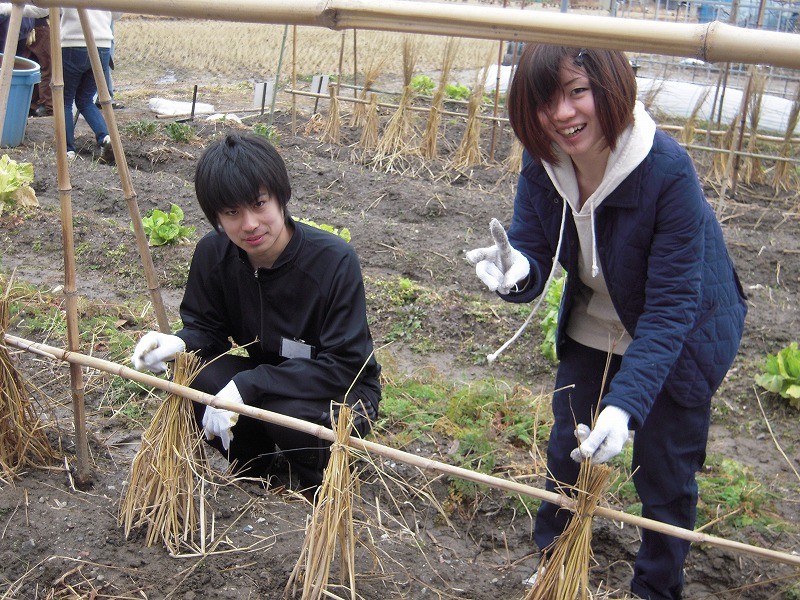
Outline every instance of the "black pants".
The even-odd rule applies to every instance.
[[[642,516],[690,530],[694,528],[698,495],[695,475],[704,462],[710,416],[710,401],[696,407],[681,406],[663,389],[657,397],[643,425],[635,434],[632,463],[634,485],[642,502]],[[576,483],[579,467],[568,455],[578,445],[574,433],[575,423],[591,424],[592,415],[599,398],[607,354],[568,339],[560,360],[553,399],[554,424],[550,436],[547,454],[548,469],[554,479],[547,479],[546,488],[552,491],[557,487],[556,481],[571,485]],[[677,599],[681,597],[683,585],[683,565],[689,550],[689,542],[643,528],[641,545],[635,561],[631,590],[642,598],[650,600]],[[560,510],[555,504],[543,502],[537,514],[535,528],[535,539],[539,548],[544,549],[564,530],[571,516],[570,510]],[[620,367],[621,357],[614,355],[611,361],[607,378],[608,384]],[[564,388],[574,383],[575,388]]]
[[[328,462],[330,442],[309,434],[242,415],[232,429],[233,437],[228,451],[224,450],[220,439],[216,437],[208,443],[235,465],[236,473],[246,476],[264,476],[272,465],[278,451],[288,460],[291,471],[298,476],[302,488],[319,485],[322,481],[323,471]],[[276,395],[263,400],[257,407],[331,428],[331,399],[308,400],[288,398]],[[259,364],[246,357],[224,355],[206,364],[190,387],[211,394],[216,394],[239,372],[255,368]],[[348,403],[352,402],[356,413],[355,428],[359,435],[365,436],[377,415],[377,402],[359,395],[357,387],[348,397]],[[207,406],[194,402],[195,418],[198,426],[202,428],[202,419]],[[244,398],[246,404],[253,404],[248,399]]]

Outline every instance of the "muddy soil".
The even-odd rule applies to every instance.
[[[388,375],[428,370],[466,383],[491,376],[546,393],[552,382],[553,366],[538,353],[540,334],[534,325],[495,365],[487,365],[485,356],[511,335],[525,317],[495,301],[490,309],[476,314],[475,300],[492,301],[463,258],[465,250],[488,243],[490,217],[509,224],[516,176],[504,167],[510,145],[508,130],[496,130],[495,161],[459,171],[447,165],[464,129],[463,122],[447,122],[441,160],[423,164],[414,158],[398,172],[388,172],[365,161],[357,144],[360,134],[343,115],[340,146],[321,142],[321,127],[302,102],[295,121],[285,103],[274,118],[293,184],[292,214],[350,230],[367,279],[369,317],[377,346],[393,338],[395,342],[380,353]],[[15,354],[20,372],[39,385],[65,463],[27,472],[12,483],[0,484],[0,591],[4,598],[280,598],[299,554],[311,505],[301,496],[269,489],[257,482],[241,481],[221,487],[208,502],[215,515],[215,541],[204,557],[189,549],[172,557],[161,546],[146,547],[143,531],[125,537],[116,520],[119,501],[142,430],[160,398],[135,388],[130,403],[142,407],[138,418],[112,403],[111,378],[87,370],[86,404],[93,486],[79,490],[65,464],[75,467],[68,371],[65,365],[23,352]],[[726,514],[708,532],[786,552],[800,552],[797,500],[800,445],[799,415],[782,401],[754,390],[753,379],[768,352],[775,352],[795,340],[800,327],[800,248],[798,198],[742,185],[721,210],[724,229],[750,303],[744,342],[730,375],[715,398],[709,452],[742,462],[770,494],[757,516],[781,518],[787,525],[731,528]],[[380,468],[413,484],[417,490],[378,482],[376,466],[363,463],[362,502],[357,502],[357,591],[361,598],[521,598],[535,562],[531,517],[498,492],[485,492],[458,505],[449,501],[447,479],[394,462],[380,461]],[[141,264],[129,226],[130,217],[117,169],[97,162],[92,136],[82,120],[78,126],[79,157],[69,165],[78,289],[84,318],[93,310],[118,310],[121,327],[146,330],[154,321]],[[48,291],[65,284],[52,118],[29,119],[25,144],[7,152],[16,160],[34,163],[39,210],[5,212],[0,219],[0,272]],[[193,197],[193,167],[206,142],[233,126],[248,129],[267,118],[249,115],[244,124],[193,122],[197,137],[186,143],[174,143],[162,133],[139,138],[129,131],[122,136],[140,213],[178,203],[198,237],[209,230]],[[798,579],[798,570],[764,559],[703,544],[694,547],[686,566],[686,598],[786,598]],[[636,528],[595,520],[593,581],[604,597],[624,598],[638,540]],[[151,248],[169,318],[175,320],[193,244]],[[385,298],[375,281],[404,277],[431,292],[437,300],[405,313]],[[522,450],[502,468],[541,488],[541,466]],[[203,99],[226,111],[237,111],[250,103],[244,92],[216,87]],[[147,111],[146,97],[121,94],[128,107],[116,113],[120,126],[155,117]],[[429,438],[403,449],[447,462],[449,440]],[[62,347],[64,334],[52,329],[37,339]],[[99,343],[84,351],[123,362]],[[14,317],[11,333],[25,332],[25,314]],[[482,147],[487,154],[493,132],[484,127]],[[704,178],[709,169],[701,155],[697,165]],[[707,195],[716,199],[717,189],[709,181]],[[397,327],[406,327],[409,335],[397,336]]]

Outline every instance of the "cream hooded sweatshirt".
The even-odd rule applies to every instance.
[[[542,163],[556,189],[570,208],[576,225],[580,245],[578,274],[581,284],[567,325],[566,334],[577,342],[595,349],[623,354],[632,340],[624,328],[613,306],[597,254],[595,223],[595,210],[603,201],[645,158],[651,149],[656,129],[655,123],[645,110],[641,102],[636,102],[633,113],[634,121],[618,138],[615,150],[610,153],[603,179],[598,187],[580,208],[577,179],[571,159],[556,146],[559,165]]]

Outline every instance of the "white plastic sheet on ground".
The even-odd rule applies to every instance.
[[[152,98],[148,101],[148,106],[150,110],[161,116],[180,116],[192,114],[192,102],[170,100],[156,97]],[[216,112],[213,105],[204,103],[195,103],[194,114],[212,114]]]

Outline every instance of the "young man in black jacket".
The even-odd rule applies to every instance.
[[[230,401],[243,403],[331,427],[331,407],[344,400],[355,408],[357,432],[364,435],[377,415],[381,393],[379,381],[380,368],[373,355],[373,344],[367,321],[363,279],[355,251],[341,238],[293,220],[286,206],[292,193],[285,164],[275,149],[260,136],[230,134],[208,147],[197,164],[195,185],[198,202],[215,231],[204,236],[196,246],[180,311],[184,328],[173,335],[150,331],[138,342],[131,361],[137,369],[161,372],[178,351],[194,351],[208,362],[192,386]],[[308,434],[195,403],[197,422],[204,427],[209,443],[233,461],[242,475],[261,476],[269,470],[277,449],[283,453],[304,488],[318,485],[329,456],[329,443]],[[232,341],[246,349],[247,357],[226,354]]]

